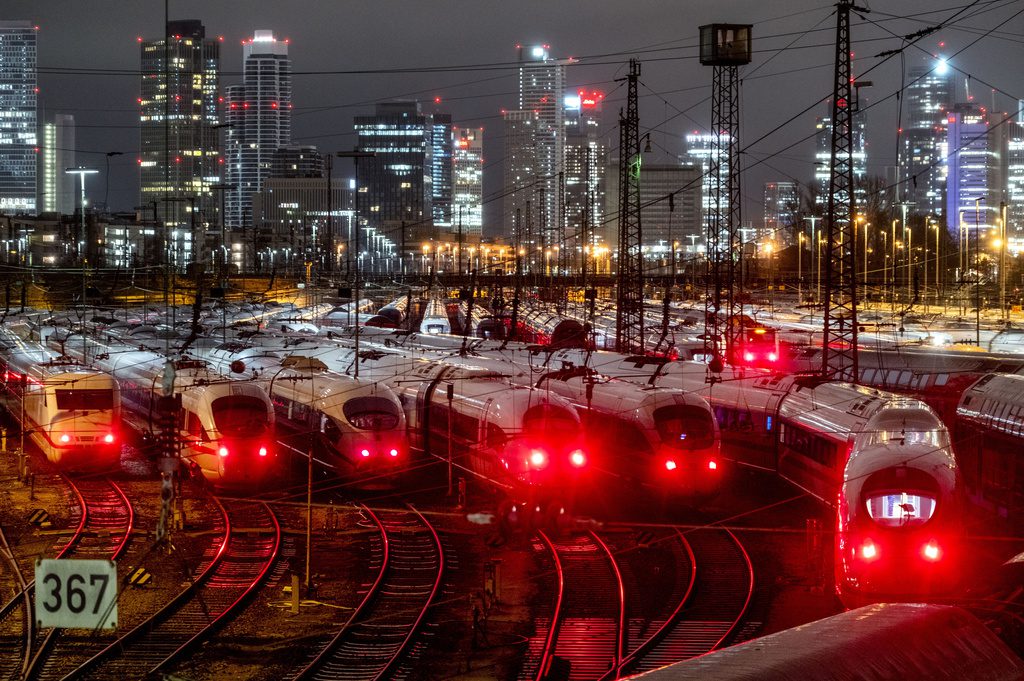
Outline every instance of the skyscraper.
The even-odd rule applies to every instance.
[[[166,258],[174,265],[185,265],[201,250],[193,232],[201,233],[201,222],[214,216],[216,208],[211,185],[217,182],[220,176],[219,155],[215,126],[219,120],[218,86],[220,45],[218,40],[206,39],[205,28],[199,20],[170,21],[166,26],[167,38],[141,41],[141,142],[140,159],[142,204],[155,207],[156,219],[163,224]]]
[[[1021,101],[1016,120],[1007,123],[1008,128],[1007,173],[1007,198],[1006,233],[1008,241],[1008,247],[1012,253],[1017,254],[1024,251],[1024,109],[1024,101]]]
[[[954,100],[954,80],[949,66],[940,58],[927,65],[919,65],[909,70],[904,98],[904,111],[899,156],[896,201],[912,204],[916,213],[940,216],[945,214],[944,195],[947,171],[945,161],[947,153],[946,114]],[[954,218],[950,224],[957,224]]]
[[[538,124],[538,114],[531,110],[503,111],[504,131],[504,226],[506,233],[518,243],[533,239],[535,181],[538,167],[537,148],[535,143]]]
[[[27,21],[0,21],[0,213],[32,213],[36,212],[37,132],[37,28]]]
[[[730,171],[728,156],[722,156],[720,150],[728,146],[728,134],[723,134],[721,146],[717,145],[717,135],[710,133],[702,133],[696,131],[685,136],[688,161],[693,163],[700,167],[702,174],[702,225],[705,235],[709,229],[712,214],[715,209],[714,200],[716,190],[720,187],[724,188],[724,183],[727,179]],[[717,178],[711,174],[712,161],[717,157],[720,161],[720,174]],[[726,203],[719,209],[724,213],[728,208],[728,193],[722,190],[722,200]]]
[[[1004,115],[989,113],[985,108],[973,103],[955,105],[948,114],[947,201],[947,228],[958,243],[967,235],[974,234],[978,240],[996,226],[1000,203],[1006,200],[1007,129],[1005,125],[999,125]]]
[[[816,123],[815,177],[817,189],[816,201],[823,209],[827,210],[831,177],[832,124],[831,117],[819,117]],[[854,189],[855,211],[865,205],[866,193],[865,182],[867,178],[867,158],[864,113],[856,113],[853,118],[852,129],[852,166]]]
[[[453,132],[454,141],[453,160],[454,187],[453,192],[453,213],[457,222],[461,214],[461,222],[464,235],[481,236],[483,221],[482,213],[483,201],[483,128],[472,128],[454,127]]]
[[[56,212],[64,214],[71,214],[75,211],[77,198],[74,175],[66,174],[65,169],[76,166],[75,157],[75,123],[73,115],[55,114],[51,121],[43,122],[39,150],[39,165],[38,172],[37,209],[41,212]]]
[[[531,201],[535,216],[535,232],[540,243],[555,244],[564,220],[559,197],[559,174],[564,170],[565,133],[563,104],[565,81],[565,67],[572,61],[551,59],[548,44],[526,48],[518,45],[519,71],[519,87],[518,110],[535,113],[534,144],[535,165],[532,178],[521,177],[519,181],[532,183],[535,196]],[[517,172],[506,164],[506,185],[509,185],[509,174],[515,176]],[[506,227],[511,226],[515,215],[505,214]]]
[[[225,199],[226,224],[233,229],[252,224],[252,195],[260,190],[262,180],[270,174],[274,155],[278,148],[290,144],[292,103],[291,64],[288,54],[288,40],[276,40],[271,30],[255,30],[253,37],[243,42],[243,84],[227,88],[225,102],[228,112],[227,121],[230,125],[227,136],[226,154],[228,158],[226,177],[227,191]]]
[[[458,218],[453,209],[453,132],[451,114],[433,113],[431,117],[431,131],[430,135],[431,157],[431,199],[433,222],[435,226],[454,226]]]
[[[607,147],[600,138],[600,118],[604,94],[598,91],[581,89],[574,95],[568,95],[564,98],[566,135],[564,169],[565,197],[565,213],[567,238],[581,233],[585,219],[589,225],[587,237],[590,245],[594,245],[595,236],[602,232],[606,186]],[[575,242],[569,241],[571,247]]]
[[[693,160],[678,164],[662,164],[642,163],[640,169],[640,190],[641,222],[643,226],[643,245],[646,250],[661,257],[668,257],[673,243],[678,244],[677,252],[691,254],[705,251],[705,230],[702,219],[702,166]],[[619,187],[620,180],[618,173],[609,173],[608,178],[608,214],[618,215]],[[606,234],[609,243],[616,243],[617,234]],[[609,230],[616,229],[614,223]]]
[[[355,116],[354,123],[360,151],[376,153],[376,157],[362,160],[359,165],[359,216],[361,223],[389,234],[397,234],[402,222],[420,224],[432,220],[433,176],[432,116],[422,112],[418,103],[413,101],[397,101],[377,104],[374,116]]]
[[[777,181],[765,183],[764,188],[764,239],[756,239],[760,242],[765,239],[782,244],[789,244],[794,242],[793,231],[799,206],[799,195],[797,183],[793,181]]]

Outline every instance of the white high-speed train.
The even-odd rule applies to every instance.
[[[226,378],[210,370],[205,361],[186,357],[169,360],[160,354],[119,344],[105,344],[79,337],[67,342],[55,337],[50,341],[69,354],[92,364],[117,380],[120,387],[124,421],[144,436],[151,435],[157,412],[157,400],[161,394],[165,371],[173,367],[173,393],[181,395],[181,408],[177,415],[177,426],[182,464],[214,485],[225,487],[253,487],[273,478],[276,473],[276,449],[274,445],[274,410],[266,392],[253,382]]]
[[[286,447],[304,458],[312,449],[315,459],[335,474],[369,486],[387,482],[408,465],[408,445],[404,410],[394,392],[384,383],[345,375],[328,369],[321,361],[303,354],[317,350],[315,345],[301,342],[281,343],[267,348],[229,341],[207,350],[204,356],[219,373],[251,378],[266,390],[274,405],[279,438]]]
[[[122,441],[119,392],[117,384],[110,375],[61,356],[36,342],[26,341],[4,331],[0,333],[0,385],[9,411],[50,462],[70,471],[93,471],[113,469],[119,467]]]
[[[427,304],[420,326],[420,331],[424,333],[433,334],[451,334],[451,326],[445,305],[438,299],[431,299]]]

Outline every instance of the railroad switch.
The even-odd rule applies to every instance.
[[[49,529],[52,525],[50,515],[45,509],[34,509],[30,514],[28,519],[30,523],[42,529]]]

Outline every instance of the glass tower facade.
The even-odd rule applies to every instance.
[[[141,41],[141,91],[139,100],[141,129],[140,168],[141,204],[154,209],[156,220],[162,224],[165,257],[172,264],[183,267],[199,253],[199,235],[203,233],[202,221],[217,213],[212,185],[219,181],[221,168],[216,128],[211,127],[219,123],[219,40],[206,39],[204,26],[197,19],[168,22],[166,39]]]
[[[37,207],[40,212],[57,212],[63,214],[71,214],[75,212],[77,199],[76,186],[76,176],[67,174],[64,170],[76,166],[75,157],[75,123],[73,115],[57,114],[42,125],[39,156]]]
[[[27,21],[0,21],[0,213],[35,213],[37,209],[36,201],[37,185],[37,28]]]
[[[945,215],[944,195],[947,172],[945,159],[947,155],[947,113],[954,100],[954,81],[951,70],[944,60],[939,59],[930,64],[910,69],[907,78],[908,85],[904,101],[905,112],[899,155],[896,201],[913,204],[914,212],[936,216]]]
[[[483,128],[467,128],[455,127],[453,131],[454,142],[453,157],[454,176],[453,209],[457,221],[461,213],[463,234],[481,236],[483,221],[482,211],[483,205]]]

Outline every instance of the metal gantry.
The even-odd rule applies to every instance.
[[[714,369],[718,370],[725,360],[734,358],[743,337],[741,319],[743,305],[740,226],[741,195],[740,191],[738,134],[739,130],[739,66],[749,63],[751,58],[751,26],[736,24],[711,24],[700,27],[700,59],[702,64],[713,66],[712,119],[713,144],[708,167],[710,202],[706,240],[707,264],[705,307],[706,324],[705,353],[714,357]]]
[[[854,188],[852,151],[853,105],[853,82],[850,51],[850,10],[867,11],[846,0],[840,0],[837,6],[837,23],[835,73],[832,107],[831,167],[827,212],[825,293],[822,373],[824,377],[835,380],[855,380],[857,375],[856,268],[856,247],[854,227]]]
[[[642,234],[640,204],[640,178],[641,158],[637,86],[640,73],[640,62],[631,58],[629,75],[626,79],[628,84],[627,103],[625,114],[620,111],[620,142],[619,235],[616,330],[616,350],[624,353],[643,352],[643,298],[644,284],[642,250]]]

